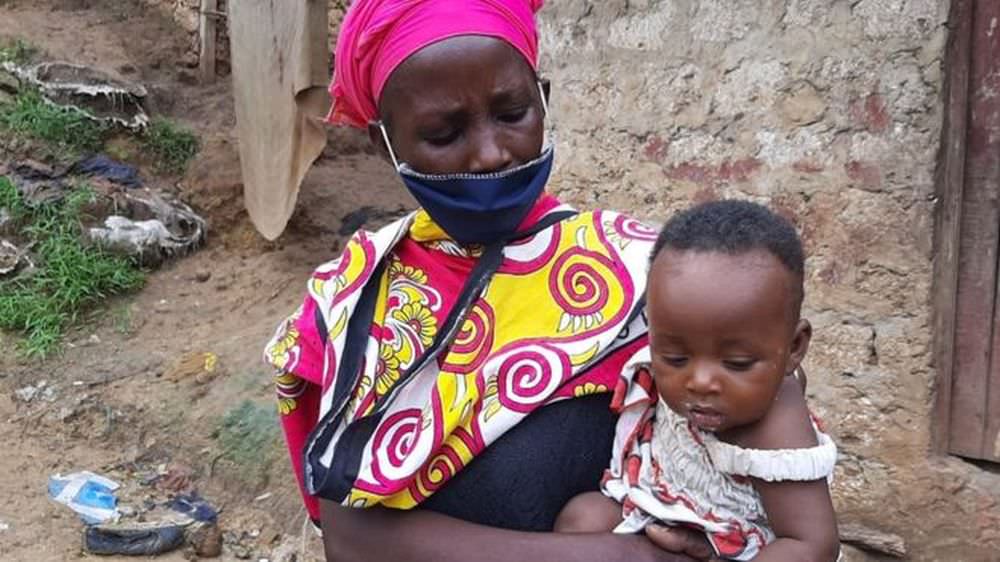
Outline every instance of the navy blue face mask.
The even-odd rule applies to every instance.
[[[391,146],[385,127],[379,124],[385,142],[393,162],[405,185],[425,211],[451,237],[461,244],[488,244],[512,237],[543,191],[552,169],[554,150],[552,144],[546,144],[538,158],[514,168],[493,173],[423,174],[398,161]],[[547,112],[543,94],[543,109]]]

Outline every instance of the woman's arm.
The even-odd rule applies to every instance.
[[[543,562],[691,562],[697,558],[666,552],[645,537],[637,535],[533,533],[503,530],[470,523],[428,511],[402,511],[383,509],[351,509],[326,501],[321,501],[321,517],[327,562],[378,562],[388,560],[403,562],[512,562],[524,560]],[[673,540],[684,541],[687,535],[681,535]],[[692,542],[691,548],[702,546]]]

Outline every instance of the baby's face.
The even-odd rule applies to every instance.
[[[670,408],[703,430],[720,432],[754,423],[762,418],[775,398],[784,376],[797,368],[808,345],[809,334],[796,317],[793,287],[797,279],[776,257],[763,250],[736,255],[714,252],[677,251],[667,248],[659,255],[652,265],[647,292],[653,374],[659,394]]]

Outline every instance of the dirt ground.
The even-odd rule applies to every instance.
[[[86,470],[103,473],[126,483],[133,503],[154,491],[135,484],[144,474],[183,473],[198,491],[223,510],[219,521],[227,540],[222,559],[267,559],[278,545],[299,554],[298,561],[314,559],[319,551],[316,540],[303,530],[304,518],[277,432],[269,434],[265,447],[245,464],[233,461],[219,442],[220,422],[226,414],[248,399],[265,412],[271,412],[270,374],[260,359],[262,347],[278,322],[298,304],[311,268],[336,255],[344,236],[368,214],[376,226],[410,202],[389,169],[365,151],[365,139],[345,132],[331,132],[331,145],[305,181],[298,211],[284,237],[272,244],[257,236],[243,211],[230,88],[225,77],[211,85],[198,85],[195,70],[183,65],[187,37],[167,19],[132,0],[0,1],[0,38],[20,38],[43,49],[47,58],[94,65],[145,85],[150,90],[149,109],[196,130],[204,148],[184,178],[159,178],[144,169],[147,184],[177,192],[209,220],[210,232],[206,247],[151,274],[142,293],[107,303],[68,336],[62,354],[44,361],[26,361],[17,355],[14,337],[4,334],[0,340],[0,451],[0,498],[0,559],[7,561],[63,561],[90,557],[81,551],[81,523],[71,511],[48,500],[45,487],[49,474]],[[184,356],[202,351],[218,354],[219,373],[208,382],[164,376]],[[16,390],[45,381],[48,395],[26,402],[16,396]],[[158,557],[165,562],[185,560],[184,551]]]

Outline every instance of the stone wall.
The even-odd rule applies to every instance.
[[[551,0],[542,11],[542,72],[552,80],[552,121],[558,140],[555,186],[565,199],[579,206],[615,208],[658,222],[693,202],[722,197],[748,197],[771,204],[800,227],[809,253],[806,308],[816,332],[808,360],[810,402],[842,447],[833,493],[842,520],[903,536],[915,560],[994,560],[1000,557],[1000,474],[930,453],[933,386],[931,310],[935,173],[942,123],[943,59],[947,36],[948,0]]]
[[[190,37],[190,47],[185,57],[184,64],[190,67],[197,67],[200,51],[199,28],[199,16],[201,0],[140,0],[145,4],[155,7],[170,16]],[[217,74],[221,76],[227,75],[231,72],[230,61],[230,45],[225,20],[221,20],[218,27],[217,46]],[[329,18],[331,37],[336,37],[343,15],[349,0],[329,0],[330,9]],[[218,0],[218,12],[226,13],[228,0]]]
[[[189,48],[182,63],[186,66],[193,68],[198,66],[200,49],[200,12],[201,0],[140,0],[145,4],[155,7],[171,17],[189,37]],[[217,75],[227,76],[230,72],[229,38],[224,19],[219,20],[217,35]],[[217,0],[218,4],[217,12],[226,13],[228,0]]]

